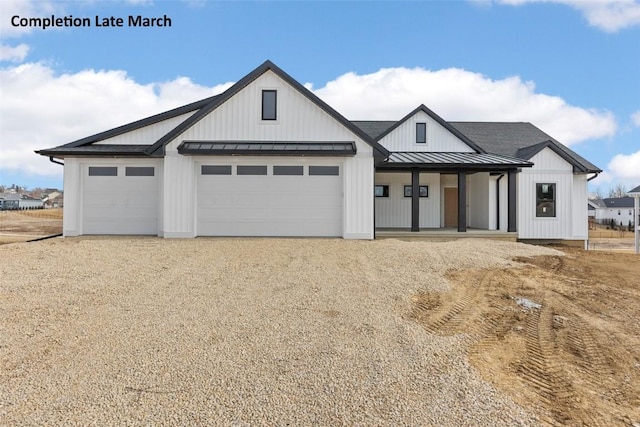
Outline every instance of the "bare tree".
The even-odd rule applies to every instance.
[[[604,198],[601,190],[600,187],[596,187],[595,190],[589,193],[589,199],[593,199],[600,200]]]
[[[621,184],[617,184],[615,187],[610,189],[609,192],[609,198],[612,198],[625,197],[627,192],[625,185]]]

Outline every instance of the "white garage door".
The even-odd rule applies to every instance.
[[[82,202],[83,234],[157,234],[158,226],[158,199],[159,183],[157,167],[153,166],[101,166],[88,166],[83,169],[83,193]]]
[[[228,165],[211,163],[200,166],[198,172],[197,207],[197,234],[201,236],[342,236],[342,222],[343,190],[341,165],[287,165],[283,166],[275,164]]]

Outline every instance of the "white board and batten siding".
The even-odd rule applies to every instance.
[[[553,239],[584,240],[588,239],[588,229],[586,204],[587,196],[587,185],[586,174],[573,174],[573,167],[549,148],[545,148],[530,159],[534,163],[534,167],[525,169],[518,175],[518,236],[522,239]],[[536,187],[538,183],[556,184],[555,204],[556,217],[536,217]]]
[[[72,236],[92,234],[140,234],[157,235],[162,221],[161,205],[162,161],[158,159],[101,159],[73,158],[67,157],[65,161],[64,175],[65,185],[65,214],[63,220],[63,236]],[[147,173],[152,170],[153,176],[135,176],[127,174],[127,168],[146,168]],[[98,174],[90,175],[90,168],[110,168],[116,172],[115,176]]]
[[[381,144],[390,151],[438,152],[474,152],[474,150],[423,111],[418,111],[416,114],[408,119],[390,133],[380,140]],[[426,143],[416,143],[416,123],[426,123]]]
[[[193,114],[196,112],[190,112],[173,118],[167,119],[154,124],[150,125],[109,138],[96,142],[95,145],[149,145],[154,143]]]
[[[376,215],[375,219],[376,227],[383,228],[411,228],[411,218],[412,201],[411,197],[404,197],[404,185],[411,185],[411,173],[375,173],[375,185],[389,185],[389,197],[375,197]],[[419,207],[420,213],[419,228],[440,228],[440,179],[441,175],[437,173],[421,173],[419,184],[428,186],[428,197],[419,197]]]
[[[198,228],[202,229],[204,233],[213,234],[216,227],[207,229],[203,215],[211,215],[210,220],[214,222],[225,218],[217,218],[215,212],[197,203],[206,195],[199,189],[207,181],[199,179],[202,156],[181,156],[176,150],[183,141],[279,141],[305,142],[322,141],[355,141],[358,153],[353,157],[296,157],[307,164],[340,165],[340,181],[325,180],[325,184],[341,196],[340,237],[373,239],[373,148],[315,104],[271,71],[267,71],[236,94],[169,143],[165,148],[164,186],[166,196],[164,203],[164,218],[162,232],[165,237],[193,237],[200,234]],[[262,90],[277,90],[277,121],[261,121],[261,102]],[[274,161],[259,157],[234,156],[234,165],[268,165],[270,172]],[[246,197],[252,192],[250,179],[233,175],[227,179],[241,179],[227,185],[237,184]],[[268,185],[274,185],[273,179],[270,184],[259,182],[272,197],[282,199],[282,192]],[[307,196],[308,189],[299,189],[299,201],[309,199],[308,203],[314,206],[313,196]],[[270,226],[263,222],[262,229],[249,234],[264,235]],[[218,156],[211,156],[205,160],[217,165],[222,159]],[[263,215],[277,215],[275,210],[262,208]],[[240,230],[237,225],[233,234],[246,235],[249,231]],[[319,188],[312,185],[311,192],[318,194]],[[264,203],[271,204],[271,200],[260,196]],[[290,190],[296,186],[288,182],[285,186]],[[310,183],[318,177],[305,176]],[[303,177],[287,177],[293,181]],[[303,231],[297,231],[295,235],[304,235]],[[335,197],[331,202],[332,207],[336,204]],[[328,235],[326,229],[320,234]],[[309,229],[316,227],[310,223]]]

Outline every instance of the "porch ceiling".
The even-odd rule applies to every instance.
[[[380,168],[402,168],[417,167],[423,169],[462,169],[466,170],[471,169],[493,170],[498,169],[510,169],[533,166],[533,163],[522,159],[487,153],[445,152],[391,152],[387,160],[377,165]]]

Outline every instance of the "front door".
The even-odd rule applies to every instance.
[[[458,189],[455,187],[444,187],[444,227],[458,227]]]

